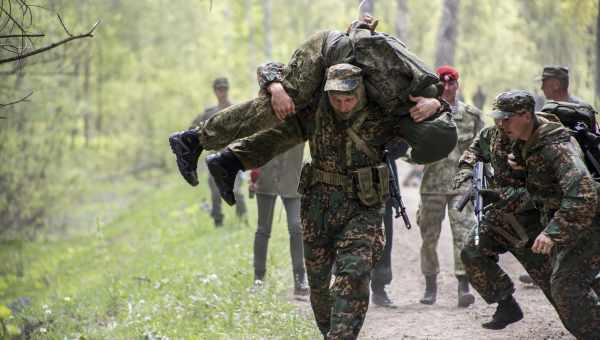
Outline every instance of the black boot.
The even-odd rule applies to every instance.
[[[473,304],[475,299],[474,295],[469,292],[469,283],[466,275],[457,275],[458,283],[458,307],[467,307],[472,304]]]
[[[381,307],[392,308],[397,308],[397,307],[391,299],[390,299],[385,290],[385,288],[373,288],[372,286],[372,303],[376,305]]]
[[[426,277],[425,275],[426,282],[426,286],[424,296],[420,301],[423,304],[429,305],[433,305],[436,301],[437,293],[437,275],[427,275]]]
[[[310,290],[308,286],[306,281],[305,274],[303,273],[301,274],[295,274],[294,277],[294,295],[297,296],[306,296],[310,295]]]
[[[191,129],[186,131],[176,132],[169,136],[169,143],[173,152],[176,156],[176,160],[178,168],[181,174],[188,183],[193,186],[198,185],[198,179],[196,170],[197,168],[198,159],[203,149],[198,139],[197,129]]]
[[[233,191],[234,187],[235,179],[239,171],[245,170],[239,159],[235,155],[232,151],[227,148],[215,154],[209,155],[206,159],[206,164],[210,173],[212,176],[220,192],[221,197],[230,205],[234,205],[236,203],[235,196]]]
[[[490,321],[481,325],[484,328],[496,330],[505,328],[509,324],[519,321],[523,318],[523,314],[521,309],[519,305],[516,301],[511,295],[509,298],[500,301],[491,321]]]

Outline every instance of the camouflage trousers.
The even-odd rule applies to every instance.
[[[544,228],[540,223],[538,211],[532,209],[515,215],[518,221],[525,228],[529,241],[523,246],[517,247],[498,231],[499,228],[514,235],[514,230],[504,222],[502,211],[491,210],[486,213],[480,229],[480,239],[479,246],[474,245],[475,228],[470,232],[467,242],[461,254],[470,283],[487,303],[495,303],[512,295],[515,289],[510,277],[498,266],[498,255],[507,252],[511,252],[523,266],[557,311],[564,326],[579,339],[599,339],[600,329],[600,305],[597,294],[600,290],[600,281],[594,279],[600,270],[600,232],[596,232],[592,238],[581,240],[573,247],[555,246],[551,256],[532,253],[531,247],[535,239]]]
[[[535,239],[543,229],[539,221],[539,212],[533,208],[516,215],[516,219],[524,228],[527,234],[528,240],[525,245],[518,245],[503,236],[503,231],[514,237],[518,237],[516,233],[503,217],[504,211],[495,209],[488,211],[484,217],[479,230],[479,245],[475,246],[475,226],[470,232],[464,247],[461,253],[461,257],[470,282],[473,287],[488,304],[496,303],[512,295],[515,290],[514,285],[508,274],[498,265],[498,255],[510,252],[520,262],[534,281],[541,289],[552,304],[553,302],[550,290],[550,279],[552,268],[547,256],[533,253],[531,247]]]
[[[201,145],[207,150],[218,150],[241,138],[250,136],[257,132],[270,129],[280,122],[273,112],[270,102],[270,97],[263,94],[256,99],[228,107],[201,124],[198,134]],[[457,137],[456,126],[449,116],[445,114],[437,118],[418,123],[414,122],[408,115],[402,118],[403,123],[397,135],[401,137],[411,146],[410,156],[413,161],[421,164],[433,162],[446,157],[456,145]],[[249,152],[244,144],[253,144],[254,139],[250,137],[246,139],[229,146],[246,168],[254,168],[256,164],[264,164],[273,157],[287,150],[270,150],[261,158],[257,158],[258,155],[252,147]],[[276,134],[265,134],[262,139],[269,140],[269,144],[276,148],[277,140],[287,138]],[[300,111],[296,115],[307,114]]]
[[[587,237],[581,237],[574,245],[554,247],[550,257],[550,261],[552,265],[552,274],[550,280],[550,286],[552,297],[555,302],[555,307],[565,326],[571,333],[579,339],[600,339],[600,303],[597,289],[594,293],[593,285],[598,283],[596,277],[600,271],[600,225],[595,225],[595,230]]]
[[[465,238],[471,228],[475,222],[472,205],[468,204],[461,213],[453,207],[460,198],[458,195],[446,195],[422,194],[419,209],[417,213],[417,223],[420,229],[422,241],[421,252],[421,267],[422,273],[426,276],[437,275],[439,272],[439,262],[437,252],[437,248],[441,230],[442,222],[446,214],[447,208],[453,238],[454,260],[454,267],[455,275],[465,275],[464,267],[460,257],[460,253],[463,247]]]
[[[208,182],[211,193],[211,216],[213,219],[216,227],[222,226],[223,222],[224,216],[222,212],[222,199],[218,188],[214,180],[210,174],[208,176]],[[237,216],[240,217],[244,216],[246,213],[246,206],[244,196],[241,191],[240,187],[242,183],[242,180],[239,174],[236,178],[234,188],[234,194],[236,199],[236,203],[235,207]]]
[[[318,328],[327,339],[356,339],[364,321],[368,307],[370,291],[369,286],[371,271],[381,256],[385,242],[385,236],[381,225],[382,215],[382,206],[365,207],[355,199],[349,198],[347,194],[334,187],[318,184],[308,190],[301,201],[301,216],[303,231],[305,262],[311,292],[310,300]],[[332,275],[336,276],[332,283]],[[335,266],[335,272],[331,272]]]

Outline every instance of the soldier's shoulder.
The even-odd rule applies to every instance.
[[[209,106],[204,109],[204,114],[208,114],[213,113],[218,111],[218,106]]]
[[[479,109],[472,105],[465,103],[463,103],[464,110],[465,112],[474,116],[480,117],[482,114],[482,113]]]

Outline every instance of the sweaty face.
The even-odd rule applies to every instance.
[[[329,100],[334,110],[340,113],[348,113],[352,111],[358,104],[359,100],[358,96],[351,94],[328,93]]]
[[[516,114],[508,118],[500,120],[502,125],[502,129],[508,136],[510,138],[514,140],[520,139],[523,140],[527,140],[530,129],[533,123],[530,114],[524,113]]]

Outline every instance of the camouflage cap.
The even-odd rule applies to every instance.
[[[568,67],[556,65],[553,65],[549,66],[544,66],[543,71],[540,79],[543,80],[551,78],[564,79],[568,79],[569,77],[569,71]]]
[[[513,90],[501,93],[495,98],[493,105],[493,111],[489,114],[495,119],[506,119],[514,115],[525,111],[529,112],[533,112],[535,107],[535,101],[531,93],[525,90]]]
[[[229,83],[227,78],[225,77],[217,77],[213,82],[213,87],[214,89],[219,88],[229,88]]]
[[[350,64],[342,63],[329,67],[327,71],[327,79],[324,90],[327,91],[332,91],[349,92],[355,90],[362,80],[361,72],[363,71],[360,68]]]

